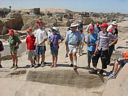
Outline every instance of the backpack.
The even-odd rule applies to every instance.
[[[3,51],[4,49],[4,47],[2,41],[0,41],[0,51]]]

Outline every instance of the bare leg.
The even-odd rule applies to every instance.
[[[55,66],[54,65],[54,56],[52,54],[52,63],[51,67]]]
[[[76,53],[73,53],[73,57],[74,65],[77,66],[77,58]]]
[[[40,57],[38,54],[36,58],[37,60],[37,65],[38,63],[39,65]]]
[[[44,63],[45,57],[45,55],[42,55],[41,58],[41,63]]]
[[[73,64],[73,54],[71,54],[73,53],[69,54],[69,59],[70,57],[71,64]]]
[[[54,67],[58,66],[57,65],[58,56],[55,56],[54,63]]]
[[[113,74],[116,74],[118,72],[119,68],[119,63],[116,61],[113,68]]]

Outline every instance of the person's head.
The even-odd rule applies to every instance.
[[[70,27],[70,28],[72,32],[76,32],[78,27],[78,24],[74,23],[72,23]]]
[[[8,35],[10,36],[14,36],[14,30],[13,29],[9,29]]]
[[[40,19],[36,21],[36,24],[35,24],[37,28],[43,28],[44,26],[44,24],[41,19]]]
[[[103,32],[107,32],[108,24],[106,23],[102,23],[100,26],[100,27]]]
[[[113,28],[117,28],[117,26],[118,26],[116,21],[113,21],[112,24]]]
[[[56,27],[52,27],[51,29],[53,34],[59,33],[58,32],[58,28]]]
[[[30,35],[32,35],[32,28],[30,27],[25,31]]]
[[[89,26],[89,33],[92,34],[94,33],[94,26]]]

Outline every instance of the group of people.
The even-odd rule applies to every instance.
[[[65,41],[66,49],[66,57],[69,57],[70,61],[70,66],[73,67],[74,70],[77,70],[78,66],[77,61],[77,52],[81,57],[82,53],[82,50],[85,43],[87,46],[87,54],[88,59],[87,61],[89,70],[90,69],[89,73],[91,74],[95,74],[99,73],[99,74],[103,75],[104,71],[111,62],[111,57],[115,47],[116,42],[117,44],[118,38],[118,31],[117,24],[114,20],[111,25],[109,25],[106,23],[105,22],[100,25],[98,23],[96,24],[92,24],[94,23],[89,24],[87,30],[87,35],[84,34],[82,22],[81,24],[76,23],[72,23],[70,27],[66,33]],[[59,45],[64,39],[61,35],[57,27],[52,27],[48,34],[45,30],[44,24],[41,20],[37,20],[35,24],[36,25],[36,29],[33,31],[34,30],[30,27],[26,30],[27,34],[26,38],[26,42],[27,48],[26,46],[28,57],[29,62],[30,60],[31,66],[29,67],[34,67],[36,68],[40,66],[42,66],[42,68],[45,64],[45,55],[46,47],[45,42],[48,41],[49,43],[52,56],[52,62],[51,67],[57,67],[58,53],[59,49]],[[8,40],[10,48],[10,52],[12,57],[13,65],[11,68],[18,68],[18,64],[17,51],[21,42],[18,36],[16,34],[15,36],[15,31],[12,29],[10,29],[9,32],[9,38]],[[112,75],[111,73],[109,77],[111,78],[115,76],[117,72],[118,68],[117,68],[120,63],[124,65],[125,64],[128,62],[128,51],[124,53],[126,58],[121,59],[116,61],[116,62],[114,65]],[[101,70],[98,70],[97,66],[99,59],[100,57],[101,59],[102,66]],[[93,67],[91,70],[91,62]],[[2,69],[2,66],[0,62],[0,66]]]

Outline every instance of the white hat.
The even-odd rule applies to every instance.
[[[113,20],[112,25],[117,25],[117,23],[118,22],[114,21]]]
[[[72,23],[70,27],[73,28],[71,27],[76,27],[80,24],[74,23]]]
[[[52,27],[51,29],[57,31],[58,31],[60,30],[56,27]]]
[[[50,28],[56,31],[57,31],[59,30],[55,27]]]

